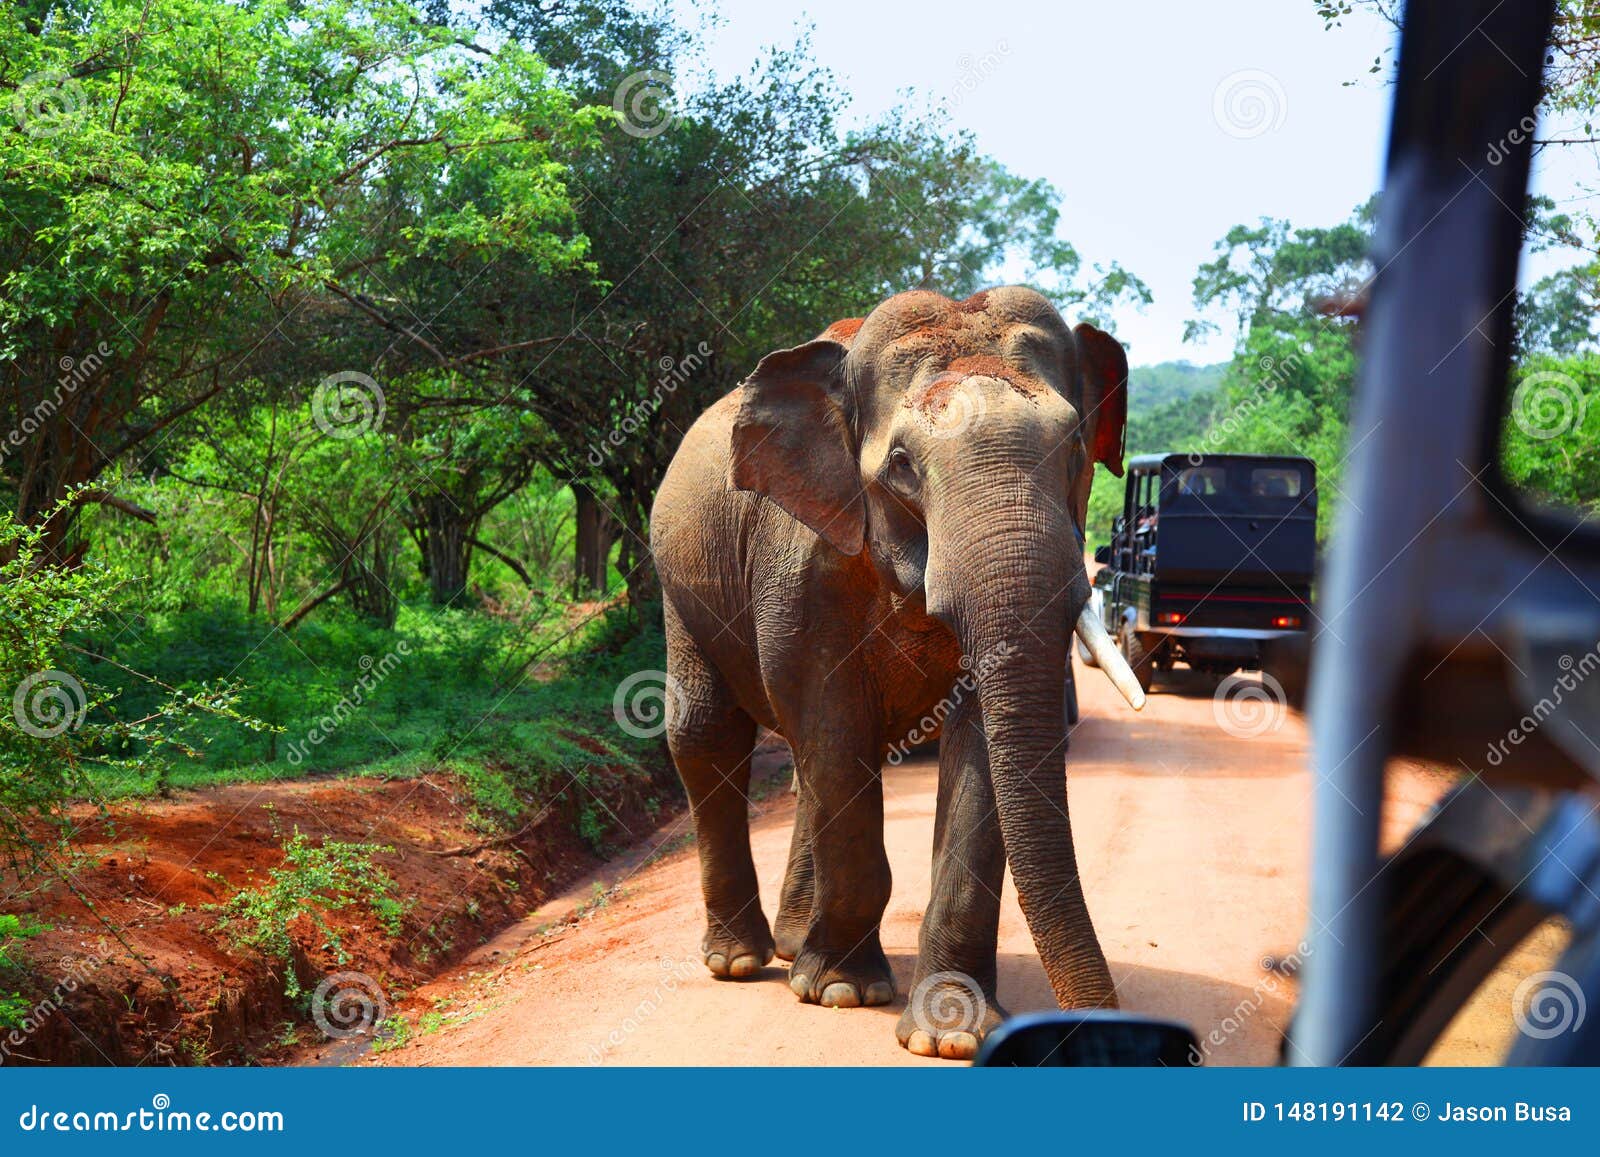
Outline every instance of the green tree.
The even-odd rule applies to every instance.
[[[216,0],[89,0],[10,6],[0,16],[1,85],[17,117],[13,130],[0,135],[0,285],[0,423],[13,432],[0,472],[0,486],[24,524],[52,514],[45,543],[51,558],[79,557],[66,540],[77,507],[59,505],[66,492],[150,518],[92,481],[155,452],[173,425],[242,382],[312,378],[350,363],[315,364],[326,349],[284,346],[285,322],[338,301],[351,320],[415,340],[418,327],[383,303],[382,270],[400,255],[448,258],[505,253],[552,268],[582,261],[559,155],[584,146],[598,117],[552,85],[542,62],[513,43],[485,53],[394,0],[266,0],[245,6]],[[394,229],[372,230],[372,214],[401,204],[416,210]],[[450,199],[463,188],[484,189],[493,202]],[[454,347],[443,358],[477,353]]]
[[[1572,357],[1593,348],[1595,319],[1600,312],[1600,259],[1564,269],[1541,279],[1518,297],[1515,318],[1519,349],[1524,352],[1549,354],[1559,357]]]
[[[1190,439],[1195,450],[1307,455],[1317,463],[1320,493],[1319,533],[1325,536],[1331,526],[1343,472],[1349,407],[1356,375],[1355,320],[1346,304],[1360,299],[1371,272],[1367,256],[1375,213],[1375,201],[1368,201],[1345,222],[1329,227],[1297,228],[1284,221],[1263,220],[1258,227],[1236,226],[1216,244],[1217,258],[1200,268],[1194,283],[1194,301],[1202,316],[1189,326],[1191,336],[1213,327],[1204,313],[1223,309],[1235,319],[1238,344],[1202,437]]]
[[[1600,516],[1600,455],[1594,452],[1600,444],[1600,356],[1592,351],[1564,358],[1545,353],[1528,356],[1514,368],[1506,421],[1502,425],[1500,463],[1506,477],[1533,501],[1577,512],[1588,519]]]
[[[546,465],[578,494],[580,555],[618,541],[618,568],[638,594],[649,595],[646,520],[656,486],[686,428],[710,402],[734,387],[765,353],[806,340],[838,318],[861,315],[889,293],[920,286],[962,296],[1020,262],[1065,304],[1093,310],[1118,297],[1148,298],[1143,285],[1118,268],[1085,272],[1075,251],[1061,237],[1056,194],[1045,184],[1016,177],[979,153],[970,140],[935,133],[924,118],[899,117],[849,136],[838,125],[844,95],[832,77],[812,63],[807,42],[767,53],[747,75],[674,94],[671,83],[693,41],[598,3],[553,10],[576,22],[613,20],[595,51],[571,56],[564,19],[523,4],[490,4],[532,48],[551,59],[574,59],[575,84],[623,112],[601,148],[574,161],[572,181],[586,192],[577,210],[599,281],[551,278],[507,283],[530,312],[520,328],[536,334],[567,328],[567,341],[509,356],[504,403],[531,409],[548,430]],[[579,579],[604,572],[588,557],[579,559]]]
[[[547,454],[545,425],[527,409],[505,405],[462,408],[458,402],[466,392],[452,376],[433,378],[425,374],[405,390],[404,401],[410,412],[398,415],[398,434],[414,481],[408,485],[402,522],[416,544],[434,604],[455,605],[466,595],[474,550],[482,551],[510,566],[529,585],[533,580],[517,558],[480,537],[484,517],[528,484]]]
[[[1295,228],[1287,221],[1264,218],[1256,226],[1236,225],[1215,245],[1216,258],[1199,269],[1194,282],[1194,302],[1202,312],[1221,306],[1233,314],[1238,336],[1246,335],[1257,323],[1270,325],[1279,317],[1319,312],[1327,304],[1356,297],[1364,287],[1376,202],[1376,197],[1357,209],[1349,221],[1328,228]],[[1191,321],[1186,328],[1186,341],[1216,331],[1216,325],[1202,318]]]

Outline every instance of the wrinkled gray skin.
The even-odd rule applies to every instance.
[[[1030,931],[1062,1007],[1115,1007],[1115,992],[1080,886],[1066,799],[1063,693],[1070,632],[1089,594],[1080,537],[1095,460],[1120,473],[1127,362],[1119,344],[1089,325],[1070,330],[1047,299],[1028,289],[1006,287],[956,303],[928,291],[896,295],[861,323],[836,323],[819,340],[766,356],[742,385],[708,409],[689,431],[660,488],[652,517],[652,545],[665,599],[669,679],[668,742],[694,809],[708,922],[702,954],[716,977],[751,977],[776,954],[793,960],[790,985],[803,1001],[849,1007],[892,1002],[896,988],[879,941],[879,923],[890,894],[880,769],[887,753],[927,714],[943,715],[931,897],[924,914],[912,997],[896,1035],[913,1053],[967,1058],[1004,1014],[995,998],[996,942],[1003,871],[1009,862]],[[773,937],[761,907],[749,843],[746,791],[757,723],[783,734],[796,754],[799,816]],[[969,669],[976,694],[955,685]]]

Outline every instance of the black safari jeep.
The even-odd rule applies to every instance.
[[[1181,661],[1198,670],[1222,676],[1239,668],[1262,669],[1275,678],[1291,702],[1302,698],[1315,552],[1315,464],[1301,457],[1172,453],[1135,457],[1129,465],[1122,513],[1114,520],[1112,542],[1096,550],[1096,561],[1103,564],[1094,581],[1093,599],[1142,685],[1148,690],[1156,674]]]

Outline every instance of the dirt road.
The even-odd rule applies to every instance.
[[[1292,953],[1304,930],[1311,787],[1305,727],[1298,716],[1278,711],[1259,735],[1235,735],[1220,727],[1208,684],[1156,693],[1142,714],[1128,708],[1098,672],[1078,669],[1083,719],[1071,738],[1070,801],[1088,898],[1124,1008],[1182,1019],[1204,1038],[1217,1031],[1208,1064],[1273,1064],[1294,994],[1293,983],[1263,968],[1263,956]],[[407,998],[407,1010],[434,1008],[405,1046],[368,1059],[388,1064],[934,1064],[898,1048],[893,1033],[913,968],[919,921],[927,898],[936,767],[930,756],[886,772],[886,840],[895,880],[882,935],[902,996],[887,1008],[832,1010],[797,1003],[780,961],[747,982],[715,981],[700,964],[697,948],[703,927],[696,859],[684,823],[655,837],[666,852],[647,864],[627,863],[519,924],[474,954],[463,968]],[[1011,1013],[1054,1006],[1008,877],[1000,936],[999,996]],[[753,823],[754,851],[769,919],[781,881],[794,809],[787,791],[776,791]],[[1399,781],[1386,817],[1397,835],[1437,796],[1445,781],[1417,773]],[[1233,729],[1248,732],[1263,722],[1244,719]],[[580,910],[576,923],[550,924]]]

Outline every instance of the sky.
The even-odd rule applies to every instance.
[[[972,131],[981,149],[1021,176],[1046,178],[1061,193],[1063,234],[1090,264],[1115,260],[1147,282],[1156,300],[1142,309],[1121,307],[1111,320],[1134,365],[1173,360],[1216,363],[1231,355],[1233,336],[1228,326],[1204,343],[1183,343],[1184,324],[1193,317],[1192,282],[1197,268],[1214,256],[1213,244],[1232,226],[1270,216],[1301,225],[1331,225],[1343,220],[1380,186],[1391,89],[1367,68],[1393,44],[1391,28],[1359,12],[1327,32],[1311,0],[1148,0],[1099,3],[1082,0],[927,0],[914,4],[866,0],[719,0],[720,22],[706,29],[703,66],[726,78],[746,71],[764,46],[790,44],[809,25],[816,61],[834,72],[852,100],[848,118],[865,124],[906,99],[945,98],[952,128]]]

